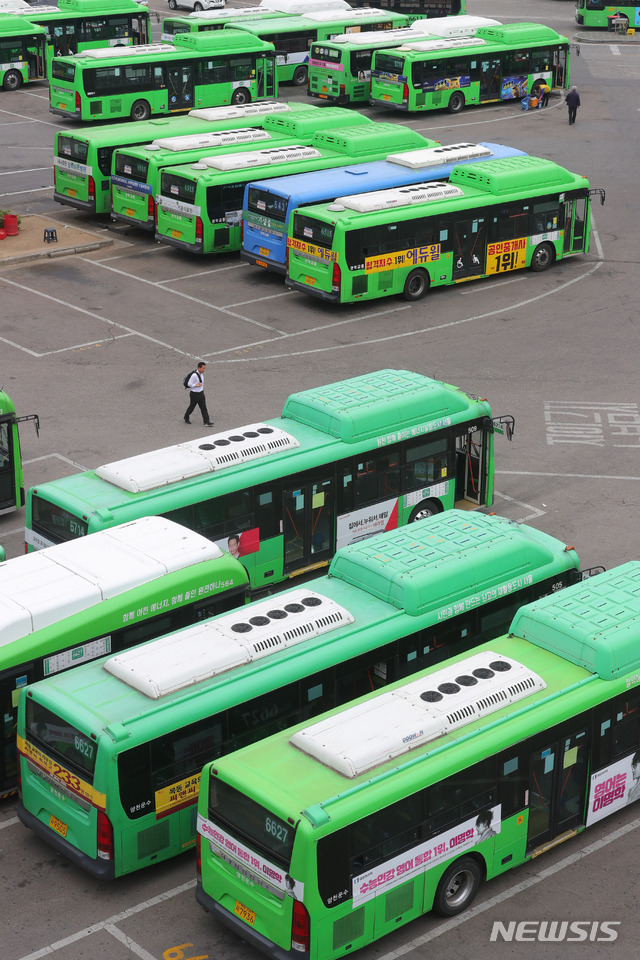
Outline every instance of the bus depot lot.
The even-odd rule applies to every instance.
[[[216,428],[232,427],[279,414],[288,393],[385,366],[413,369],[453,382],[490,399],[494,413],[516,416],[514,442],[497,437],[496,512],[530,523],[575,545],[584,566],[602,563],[609,567],[638,556],[640,406],[636,281],[640,236],[629,182],[638,152],[636,81],[640,73],[640,50],[635,45],[584,43],[571,71],[583,99],[576,125],[569,131],[565,106],[555,96],[547,110],[524,113],[515,104],[469,110],[453,119],[444,114],[404,116],[365,109],[374,118],[409,124],[445,143],[494,139],[555,160],[607,190],[607,204],[594,207],[590,256],[571,259],[539,276],[525,272],[436,291],[415,305],[391,299],[336,309],[287,290],[281,281],[241,264],[236,255],[200,261],[105,221],[99,224],[53,202],[51,188],[52,135],[63,123],[50,116],[45,85],[1,96],[0,207],[53,220],[61,239],[64,223],[114,241],[107,248],[10,265],[0,261],[0,378],[22,414],[40,413],[41,435],[26,423],[21,431],[27,483],[31,485],[142,451],[205,435],[202,424],[183,425],[186,397],[181,380],[201,355],[207,360],[206,393]],[[44,956],[106,960],[247,957],[249,950],[196,907],[192,855],[106,887],[85,876],[34,839],[17,820],[12,799],[0,803],[0,892],[3,960],[26,960]],[[513,956],[513,943],[490,942],[494,922],[532,921],[527,937],[544,921],[621,921],[616,942],[520,942],[521,955],[540,958],[609,956],[636,960],[639,934],[635,887],[638,804],[482,889],[472,911],[448,923],[429,915],[358,954],[364,960],[389,957],[498,958]],[[537,20],[573,37],[573,4],[556,0],[534,0],[524,15],[517,0],[470,0],[470,12],[505,20]],[[0,517],[0,541],[11,558],[23,552],[23,513]],[[307,99],[290,86],[280,92],[289,99]],[[167,15],[167,5],[151,0],[151,9]]]

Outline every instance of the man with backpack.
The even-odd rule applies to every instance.
[[[213,426],[208,413],[204,391],[204,372],[206,365],[204,361],[199,361],[195,370],[185,379],[184,384],[190,391],[190,402],[188,407],[184,416],[184,423],[190,424],[190,416],[197,406],[199,407],[202,415],[204,426],[209,427]]]

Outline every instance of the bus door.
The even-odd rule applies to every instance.
[[[564,201],[565,223],[563,254],[585,252],[586,236],[587,208],[587,198],[581,197],[575,197]]]
[[[485,462],[486,456],[485,433],[481,430],[476,430],[456,437],[456,465],[455,506],[460,507],[460,501],[468,501],[481,506],[486,500],[485,485],[486,467]]]
[[[567,70],[568,48],[554,48],[552,52],[552,77],[551,86],[564,88],[567,75]]]
[[[495,100],[501,99],[501,62],[499,58],[480,60],[480,102]]]
[[[484,217],[471,220],[459,221],[454,224],[452,279],[455,281],[475,277],[485,273],[486,250],[486,223]]]
[[[335,508],[334,479],[332,477],[324,480],[304,482],[284,487],[283,496],[284,573],[289,574],[329,562],[335,550]]]
[[[276,93],[275,80],[275,59],[271,57],[256,57],[256,64],[257,90],[256,96],[259,98],[267,98],[274,97]]]
[[[194,107],[193,98],[194,94],[193,73],[192,65],[186,64],[165,64],[165,71],[168,99],[168,107],[170,111]]]
[[[531,755],[528,810],[529,814],[527,840],[527,851],[530,852],[537,847],[559,838],[584,822],[584,810],[588,771],[588,755],[589,737],[588,728],[584,727],[576,732],[549,744]]]
[[[14,443],[15,439],[14,433],[13,418],[9,417],[0,418],[0,513],[15,509],[17,502],[15,483]]]

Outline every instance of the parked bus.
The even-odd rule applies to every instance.
[[[0,516],[14,511],[25,505],[25,493],[23,469],[18,424],[22,422],[33,421],[39,436],[39,416],[35,414],[17,416],[14,403],[4,391],[0,389]]]
[[[393,149],[434,146],[437,141],[429,140],[410,128],[388,123],[371,123],[357,126],[351,125],[316,132],[310,139],[302,138],[287,147],[247,152],[241,155],[205,157],[191,166],[166,167],[160,173],[158,193],[156,197],[156,239],[197,255],[235,251],[241,248],[243,198],[247,184],[262,177],[335,168],[350,162],[354,163],[382,159]]]
[[[624,30],[631,28],[636,30],[640,28],[640,4],[616,4],[606,3],[602,0],[575,0],[575,21],[582,26],[603,29],[611,29],[613,20],[624,21],[622,25]]]
[[[54,146],[54,201],[94,214],[102,214],[111,212],[110,179],[113,153],[115,149],[137,146],[161,139],[210,133],[220,130],[261,125],[264,117],[279,112],[285,113],[309,109],[306,103],[287,103],[275,100],[270,100],[232,106],[213,107],[190,111],[186,116],[162,117],[119,125],[107,124],[72,130],[64,129],[56,132]]]
[[[293,144],[303,138],[303,142],[310,141],[317,130],[371,123],[365,115],[339,108],[326,109],[262,115],[259,127],[219,131],[211,133],[157,139],[143,146],[120,148],[114,152],[112,164],[111,189],[112,218],[144,230],[155,231],[155,197],[160,187],[160,171],[168,167],[197,162],[205,158]]]
[[[467,105],[518,99],[535,94],[544,81],[552,88],[567,88],[569,80],[569,40],[549,27],[530,23],[514,23],[506,25],[478,27],[475,37],[463,38],[416,40],[397,49],[373,51],[370,103],[391,109],[411,112],[443,108],[454,114],[459,113]]]
[[[572,173],[549,160],[522,156],[454,166],[448,182],[433,182],[345,197],[294,213],[289,226],[289,252],[287,285],[327,301],[344,303],[400,294],[411,301],[420,299],[433,287],[504,274],[524,267],[540,272],[567,256],[589,251],[590,196],[597,192],[604,204],[604,191],[590,189],[588,179]]]
[[[291,15],[275,10],[257,6],[253,7],[238,7],[221,10],[205,10],[182,16],[172,16],[163,20],[161,39],[164,42],[172,43],[175,36],[181,33],[209,31],[223,29],[227,23],[234,25],[244,22],[285,17]]]
[[[499,25],[499,22],[485,17],[462,16],[415,20],[409,27],[385,31],[381,34],[374,32],[348,33],[336,36],[329,40],[311,45],[308,74],[308,95],[336,103],[368,102],[370,93],[371,65],[374,50],[391,47],[398,47],[417,39],[473,36],[480,25]]]
[[[0,10],[0,84],[4,90],[11,91],[18,89],[29,81],[46,78],[46,36],[44,27],[32,23],[21,17],[5,13]]]
[[[575,582],[580,577],[575,551],[544,534],[496,517],[452,512],[344,549],[334,559],[329,576],[137,647],[32,685],[21,697],[18,734],[22,785],[21,819],[56,850],[98,878],[113,878],[161,861],[195,845],[197,787],[202,766],[206,762],[415,671],[457,649],[464,649],[504,632],[519,604]]]
[[[147,515],[166,515],[240,555],[254,589],[327,566],[337,548],[387,529],[392,529],[456,506],[476,507],[493,503],[494,431],[512,437],[514,422],[512,416],[493,417],[489,403],[447,384],[407,371],[383,370],[289,396],[282,417],[122,460],[81,474],[42,484],[28,491],[25,538],[29,549],[37,549]]]
[[[243,205],[243,232],[241,259],[285,276],[287,267],[287,234],[292,212],[333,200],[342,193],[351,195],[420,183],[429,180],[442,180],[448,178],[455,164],[482,161],[497,158],[524,155],[522,151],[492,143],[482,142],[478,144],[464,143],[411,150],[388,155],[386,160],[333,169],[329,180],[323,172],[314,172],[252,182],[245,189]]]
[[[44,27],[46,32],[46,55],[49,76],[53,57],[72,55],[79,52],[104,47],[146,44],[151,36],[148,11],[134,0],[58,0],[57,5],[32,6],[27,9],[13,9],[11,13],[33,23]]]
[[[0,741],[0,798],[14,792],[17,786],[16,728],[18,693],[23,686],[128,647],[231,609],[246,601],[248,580],[242,564],[205,538],[165,518],[147,517],[33,554],[12,559],[0,564],[0,609],[2,613],[2,634],[0,640],[0,704],[3,716]]]
[[[275,98],[278,89],[275,71],[275,53],[271,45],[242,31],[222,31],[218,34],[183,34],[176,36],[174,44],[149,44],[124,52],[109,48],[85,51],[81,57],[57,57],[52,63],[52,81],[50,85],[50,111],[76,120],[91,121],[128,117],[137,121],[147,120],[150,116],[188,111],[195,108],[247,103],[257,98]]]
[[[412,19],[421,18],[438,18],[446,16],[453,16],[466,13],[466,0],[380,0],[381,8],[405,14]],[[357,8],[368,5],[368,0],[350,0],[350,6]]]
[[[267,956],[329,960],[351,954],[431,910],[450,918],[470,906],[481,884],[566,842],[640,798],[640,632],[640,563],[632,562],[521,608],[515,616],[508,634],[353,703],[310,721],[305,718],[290,729],[208,764],[202,772],[198,817],[201,856],[196,898],[216,919]]]
[[[304,86],[307,82],[307,73],[310,47],[315,42],[328,39],[336,35],[351,32],[387,30],[410,24],[409,18],[403,14],[369,7],[347,11],[333,10],[310,11],[303,17],[292,17],[244,22],[237,24],[229,24],[224,28],[243,30],[272,44],[276,52],[278,82]]]

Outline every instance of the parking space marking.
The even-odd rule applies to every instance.
[[[121,943],[129,950],[142,960],[158,960],[155,956],[151,954],[112,924],[105,926],[105,930]]]
[[[137,335],[134,331],[118,335],[112,335],[104,339],[94,340],[84,343],[70,345],[66,347],[39,353],[5,338],[0,337],[0,342],[3,342],[35,358],[42,359],[40,358],[56,355],[105,343],[109,343],[132,336]],[[113,321],[93,315],[105,322],[110,323]],[[0,194],[0,197],[5,195]],[[88,311],[83,312],[88,313]]]
[[[495,491],[495,496],[514,505],[528,509],[530,512],[525,516],[518,518],[517,523],[524,523],[542,516],[546,514],[546,510],[542,510],[504,494]]]

